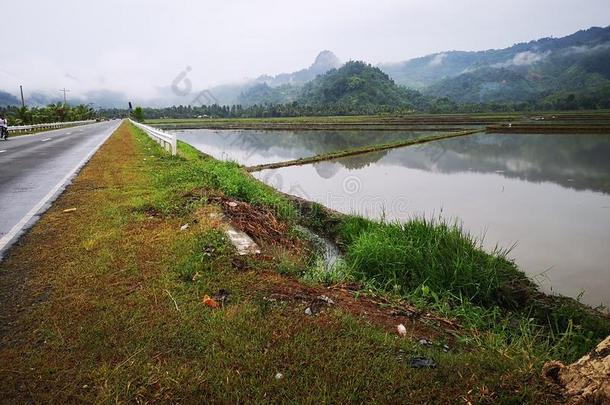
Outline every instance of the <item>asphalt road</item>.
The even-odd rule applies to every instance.
[[[93,154],[114,131],[122,121],[117,120],[43,132],[32,135],[9,137],[8,141],[0,141],[0,260],[14,242],[20,237],[22,233],[34,224],[39,217],[50,205]]]

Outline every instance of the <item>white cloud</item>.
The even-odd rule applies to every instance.
[[[526,66],[531,65],[537,62],[542,60],[548,56],[550,52],[538,53],[533,52],[529,51],[518,53],[512,58],[511,64],[517,66]]]
[[[436,54],[431,60],[430,59],[429,66],[437,66],[443,63],[444,60],[447,56],[447,54],[443,53],[438,53],[440,54]]]
[[[589,52],[593,52],[603,50],[610,48],[610,44],[605,43],[603,44],[597,45],[593,47],[585,46],[573,46],[568,48],[564,50],[564,54],[580,54]]]
[[[516,54],[513,58],[501,63],[497,63],[492,65],[492,67],[500,68],[504,67],[519,66],[528,66],[540,61],[546,58],[550,53],[550,51],[539,53],[529,51],[525,51]]]

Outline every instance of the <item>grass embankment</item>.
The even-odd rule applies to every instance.
[[[528,120],[523,120],[519,122],[493,124],[486,127],[487,132],[511,133],[526,134],[576,134],[580,133],[591,134],[610,134],[610,112],[606,110],[588,111],[538,114],[530,116]]]
[[[156,119],[146,120],[147,124],[153,125],[165,129],[194,129],[198,128],[217,129],[247,129],[270,130],[376,130],[407,130],[442,131],[453,131],[502,122],[514,122],[525,118],[522,114],[475,114],[471,115],[457,114],[438,115],[428,114],[410,114],[408,115],[343,116],[314,117],[258,118],[239,118],[221,119],[217,118],[195,119]]]
[[[349,215],[334,225],[326,223],[323,229],[331,229],[345,253],[345,262],[333,276],[340,280],[364,280],[374,288],[384,291],[391,291],[426,308],[432,308],[448,317],[457,318],[463,325],[480,330],[492,331],[501,341],[522,344],[522,339],[537,345],[542,354],[573,362],[610,333],[610,320],[605,316],[569,298],[548,296],[538,291],[536,287],[508,257],[508,251],[498,250],[491,253],[484,252],[480,242],[463,231],[458,224],[449,224],[442,220],[433,221],[420,219],[401,224],[382,224]]]
[[[525,123],[536,124],[552,122],[558,125],[579,123],[585,126],[597,123],[608,125],[610,121],[610,110],[597,110],[595,111],[548,112],[492,113],[454,114],[425,114],[417,113],[401,115],[347,116],[325,116],[266,118],[195,118],[173,119],[148,119],[146,123],[165,129],[196,129],[200,128],[215,129],[247,129],[270,130],[280,129],[289,130],[355,130],[359,129],[368,130],[407,130],[440,131],[454,131],[471,127],[478,127],[489,126],[504,123]]]
[[[270,169],[274,169],[291,166],[304,165],[324,161],[374,152],[421,144],[429,142],[464,136],[482,132],[479,130],[471,130],[467,131],[452,132],[444,134],[438,134],[406,140],[383,144],[378,144],[338,151],[287,161],[251,166],[246,168],[247,171],[252,172]]]
[[[509,306],[498,300],[500,290],[511,286],[517,269],[502,256],[488,255],[456,229],[418,221],[405,225],[378,224],[354,217],[335,216],[312,204],[302,218],[291,201],[253,178],[235,164],[213,160],[180,143],[180,157],[170,157],[140,131],[125,124],[104,145],[65,192],[0,265],[0,396],[7,402],[61,403],[72,402],[349,402],[454,403],[463,402],[516,403],[555,403],[562,399],[538,377],[543,361],[552,357],[567,359],[577,355],[561,349],[576,335],[595,340],[601,331],[577,321],[567,335],[552,336],[544,326],[536,327],[519,312],[509,317]],[[299,221],[336,235],[346,253],[346,261],[331,272],[321,272],[304,241],[291,228]],[[236,255],[222,231],[222,212],[236,224],[246,225],[261,247],[262,255],[245,259]],[[430,370],[410,368],[409,360],[417,356],[432,357],[439,366]],[[223,308],[212,309],[202,304],[203,295],[230,295]],[[440,320],[431,306],[455,317],[465,328]],[[326,289],[315,282],[342,279],[350,282]],[[407,327],[407,337],[397,337],[394,327],[401,322]],[[336,304],[324,307],[318,296],[327,294]],[[413,299],[424,311],[408,306],[401,297]],[[307,306],[322,309],[312,317],[303,313]],[[492,328],[475,316],[490,318],[495,318]],[[433,341],[432,346],[417,344],[420,337]]]
[[[591,124],[587,123],[570,124],[549,122],[545,124],[524,124],[520,123],[509,126],[505,125],[494,125],[486,127],[486,132],[506,133],[529,134],[598,134],[605,135],[610,134],[610,121],[606,123],[595,123]]]

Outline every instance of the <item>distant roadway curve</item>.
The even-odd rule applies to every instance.
[[[9,137],[9,141],[0,141],[0,261],[9,248],[27,228],[31,227],[50,204],[63,190],[79,170],[116,129],[121,122],[117,120],[42,132],[32,135]]]

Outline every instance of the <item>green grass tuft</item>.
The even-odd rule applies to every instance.
[[[510,280],[526,277],[508,260],[503,252],[486,253],[481,247],[479,242],[461,229],[460,225],[447,223],[442,220],[415,219],[404,223],[377,223],[356,217],[350,217],[340,227],[340,238],[347,243],[347,262],[354,272],[365,278],[371,279],[387,290],[399,290],[405,293],[409,292],[422,285],[426,285],[434,291],[464,298],[474,303],[485,306],[497,304],[507,299],[498,295],[502,286]]]

